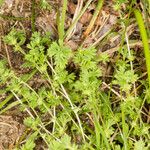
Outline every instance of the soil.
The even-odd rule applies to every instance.
[[[9,113],[7,117],[6,113],[5,115],[0,115],[0,150],[7,149],[13,149],[15,144],[16,145],[19,141],[20,137],[22,136],[25,129],[24,125],[21,124],[19,120],[17,122],[17,118],[14,119],[11,115],[13,114]]]

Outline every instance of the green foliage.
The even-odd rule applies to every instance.
[[[5,42],[9,45],[11,45],[15,47],[13,48],[17,51],[19,51],[20,50],[21,52],[21,47],[20,46],[24,44],[26,40],[25,32],[24,32],[21,30],[12,29],[7,36],[4,37],[4,42]]]
[[[13,73],[14,72],[6,68],[6,61],[2,60],[0,62],[0,69],[1,67],[0,72],[0,82],[1,84],[6,82],[8,79],[12,77]]]
[[[150,84],[150,64],[148,30],[148,22],[150,11],[150,0],[141,1],[139,7],[135,0],[124,0],[112,1],[114,10],[113,14],[109,18],[107,12],[100,13],[101,8],[104,0],[95,1],[91,0],[85,1],[79,5],[80,13],[75,12],[76,17],[67,29],[68,23],[66,15],[69,11],[67,11],[67,7],[70,1],[64,0],[58,9],[56,21],[58,32],[58,41],[51,40],[51,33],[46,33],[43,35],[35,31],[36,15],[36,7],[41,8],[44,15],[46,9],[46,14],[50,12],[52,8],[51,2],[47,0],[41,0],[37,1],[33,0],[31,3],[31,24],[32,36],[27,38],[26,31],[13,28],[3,39],[1,46],[3,49],[3,42],[9,45],[14,54],[21,54],[23,62],[22,67],[23,71],[21,73],[12,65],[10,69],[3,51],[0,57],[0,114],[5,112],[14,107],[25,114],[23,120],[27,132],[21,137],[15,149],[28,150],[37,149],[36,144],[42,140],[43,149],[58,150],[128,150],[148,150],[150,146],[149,123],[149,109],[148,105],[150,102],[150,89],[143,73],[139,68],[138,64],[139,58],[136,58],[136,51],[131,47],[134,46],[133,39],[141,37],[145,55],[148,74],[148,79]],[[97,40],[102,40],[102,48],[100,43],[97,47],[105,51],[105,47],[111,40],[110,49],[114,46],[113,49],[118,50],[118,54],[113,52],[113,57],[108,55],[110,51],[100,53],[98,49],[94,47],[89,47],[85,48],[81,47],[74,51],[65,45],[72,38],[71,36],[82,16],[86,12],[95,10],[88,29],[84,28],[81,32],[91,31],[90,27],[96,25],[93,33],[89,34],[94,40],[98,38],[93,36],[98,34],[105,29],[105,22],[113,25],[112,29],[114,37],[108,35],[106,38],[102,36]],[[137,35],[138,31],[134,27],[133,11],[140,29],[140,36]],[[95,21],[99,13],[102,14],[102,24]],[[112,16],[117,16],[119,25],[111,23],[116,19]],[[7,16],[1,17],[5,19],[15,19],[16,17]],[[84,45],[86,37],[82,37],[80,45]],[[136,9],[134,12],[133,7],[139,8],[145,10],[142,12]],[[0,0],[0,7],[4,4],[4,0]],[[101,73],[103,69],[110,74]],[[142,47],[139,41],[137,48]],[[11,60],[8,56],[9,64]]]
[[[68,63],[68,61],[71,57],[72,53],[71,54],[71,49],[64,46],[62,41],[60,39],[58,43],[58,44],[55,42],[52,43],[48,50],[48,56],[52,58],[54,58],[54,63],[56,70],[60,70],[60,71],[64,69],[65,69],[65,68]]]
[[[0,7],[4,2],[4,0],[0,0]]]
[[[136,141],[135,145],[134,150],[148,150],[148,147],[145,147],[145,143],[141,140],[137,141]]]
[[[60,140],[60,142],[59,142],[55,140],[56,141],[51,141],[49,145],[49,149],[54,150],[60,149],[63,150],[67,150],[65,149],[70,150],[78,150],[78,147],[74,144],[71,143],[71,139],[68,135],[64,135]]]
[[[32,127],[32,129],[36,130],[40,122],[39,119],[34,119],[30,117],[26,118],[25,117],[24,123],[26,126],[31,127]]]
[[[98,58],[100,62],[101,60],[104,64],[105,63],[109,62],[109,57],[107,53],[102,53],[98,56],[97,60]]]
[[[47,10],[51,10],[51,5],[46,1],[48,0],[40,0],[40,2],[39,6],[43,9]]]
[[[99,87],[101,82],[100,83],[99,77],[100,77],[102,73],[100,68],[98,68],[98,60],[96,58],[96,49],[92,48],[88,48],[90,49],[79,49],[75,56],[74,60],[76,64],[80,67],[79,70],[80,68],[79,80],[76,81],[74,85],[75,90],[78,91],[83,91],[81,92],[85,95],[91,96],[90,95],[95,93],[96,94],[95,92],[97,92],[98,88]],[[91,90],[92,88],[92,92]]]
[[[73,51],[64,44],[62,40],[54,41],[50,41],[50,34],[42,35],[38,32],[34,32],[26,45],[25,44],[26,38],[23,32],[13,29],[4,39],[5,42],[13,47],[18,52],[22,53],[24,57],[24,64],[22,65],[24,68],[28,67],[30,72],[19,75],[13,70],[9,69],[6,61],[0,59],[0,84],[3,88],[2,93],[5,91],[12,94],[13,100],[21,111],[26,111],[29,116],[24,119],[24,123],[28,128],[32,129],[32,135],[26,137],[26,143],[22,144],[19,148],[23,150],[30,149],[35,149],[37,139],[42,138],[48,148],[53,150],[62,149],[75,150],[79,149],[87,150],[102,149],[106,150],[113,149],[145,149],[148,144],[148,134],[149,126],[143,122],[141,115],[141,109],[143,106],[143,100],[144,98],[139,95],[135,97],[130,92],[132,91],[134,83],[138,80],[137,74],[131,69],[130,62],[134,60],[134,53],[131,52],[130,58],[127,49],[121,49],[120,54],[121,58],[116,64],[113,79],[111,82],[112,86],[118,85],[118,91],[119,96],[114,98],[114,94],[109,91],[101,90],[102,84],[102,70],[100,65],[108,62],[109,58],[107,54],[103,53],[97,56],[97,49],[93,47],[84,48],[80,48],[76,51]],[[7,99],[2,106],[1,109],[7,104]],[[112,105],[112,102],[117,99],[117,103]],[[35,83],[35,77],[39,77],[38,78]]]
[[[123,61],[122,61],[118,63],[118,69],[116,71],[115,76],[114,74],[115,80],[114,79],[113,84],[117,84],[120,85],[121,90],[127,93],[131,90],[132,84],[135,83],[136,80],[138,79],[136,74],[134,74],[134,73],[130,68],[129,70],[129,66]]]
[[[128,2],[128,0],[117,0],[114,5],[114,10],[119,10],[121,7],[121,5]]]
[[[27,140],[25,144],[21,147],[21,150],[33,150],[35,147],[36,146],[34,142],[37,137],[38,133],[39,132],[35,132],[31,135],[30,136]]]

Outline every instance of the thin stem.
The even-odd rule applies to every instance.
[[[66,13],[68,0],[63,0],[62,14],[59,16],[57,17],[59,17],[58,20],[58,29],[59,39],[63,40],[64,36],[64,32],[65,22]]]
[[[122,118],[122,122],[123,136],[124,146],[124,150],[128,150],[127,136],[128,135],[127,130],[127,126],[125,120],[125,110],[123,109],[125,109],[123,105],[121,109],[122,113],[121,111]]]

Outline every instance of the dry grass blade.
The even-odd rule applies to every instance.
[[[85,32],[84,33],[85,38],[91,31],[94,25],[98,15],[99,14],[104,2],[104,0],[98,0],[98,3],[92,18]]]

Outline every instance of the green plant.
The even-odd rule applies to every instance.
[[[50,5],[47,1],[48,0],[40,0],[40,2],[39,6],[43,9],[47,10],[51,10],[51,6]]]
[[[128,0],[119,0],[115,2],[114,6],[114,10],[119,10],[120,9],[122,4],[124,3],[128,3]]]
[[[33,150],[35,147],[35,143],[34,142],[37,137],[37,134],[39,133],[35,132],[31,135],[30,136],[27,140],[25,144],[21,147],[21,150]]]
[[[65,46],[62,40],[52,42],[49,37],[49,34],[42,36],[37,32],[33,33],[29,43],[26,46],[27,52],[22,45],[25,40],[25,34],[19,31],[13,29],[4,39],[4,41],[10,44],[18,52],[22,53],[24,56],[24,62],[23,67],[29,67],[33,72],[19,76],[13,71],[6,69],[6,61],[0,61],[1,68],[0,72],[1,76],[1,85],[4,85],[6,91],[12,94],[11,99],[15,99],[13,105],[7,106],[7,110],[19,104],[21,111],[26,111],[30,116],[24,120],[25,125],[31,128],[36,135],[30,141],[30,137],[27,141],[26,144],[22,146],[22,149],[31,149],[35,147],[34,140],[40,136],[50,149],[87,149],[86,146],[92,149],[116,149],[115,139],[123,144],[125,149],[132,147],[129,141],[129,136],[142,136],[146,137],[148,134],[142,131],[146,128],[142,122],[143,128],[139,134],[138,131],[138,127],[134,126],[134,122],[141,120],[139,113],[139,109],[143,106],[141,99],[137,99],[130,94],[133,83],[137,80],[137,76],[130,68],[129,62],[133,60],[129,58],[124,48],[121,53],[123,57],[123,60],[118,62],[114,76],[113,84],[116,84],[120,86],[120,91],[127,97],[121,99],[124,99],[117,108],[112,108],[110,101],[110,96],[100,90],[102,83],[101,79],[102,73],[101,69],[98,64],[108,62],[108,56],[104,54],[97,55],[95,47],[83,48],[79,48],[78,51],[74,52],[69,48]],[[28,81],[33,80],[36,73],[45,83],[37,89],[33,86],[30,85]],[[116,129],[115,125],[118,129],[123,128],[118,133],[113,142],[109,143]],[[1,107],[2,110],[9,100],[9,96],[4,101]],[[80,147],[77,143],[76,136],[80,136]],[[82,118],[87,118],[88,122],[84,122]],[[90,123],[93,127],[94,131],[90,129]],[[48,119],[42,119],[46,114]],[[130,126],[133,129],[129,130]],[[72,64],[74,67],[71,69]],[[20,48],[16,48],[17,45]]]
[[[4,0],[0,0],[0,7],[4,2]]]
[[[121,42],[117,47],[119,55],[116,62],[116,54],[114,54],[114,60],[107,54],[99,51],[93,46],[85,48],[81,47],[74,51],[65,45],[65,38],[69,38],[71,32],[80,18],[92,2],[91,0],[87,1],[80,13],[75,19],[65,34],[65,22],[67,7],[67,0],[65,0],[62,7],[62,11],[57,23],[59,37],[58,41],[52,41],[50,32],[42,35],[38,32],[34,32],[35,28],[35,11],[32,12],[32,36],[27,39],[25,31],[13,29],[3,38],[3,41],[10,46],[15,54],[21,54],[23,60],[22,69],[28,69],[28,72],[18,74],[15,69],[9,68],[6,60],[2,58],[0,61],[0,94],[4,95],[0,100],[0,114],[5,112],[14,107],[28,115],[24,117],[24,125],[30,129],[30,133],[23,136],[20,140],[19,144],[16,145],[16,149],[21,149],[23,150],[36,148],[36,144],[40,139],[45,149],[55,150],[59,149],[66,150],[101,150],[99,149],[110,150],[149,149],[149,128],[149,124],[145,120],[146,103],[148,103],[149,95],[149,91],[147,85],[141,78],[139,69],[135,69],[136,56],[136,52],[130,48],[130,41],[127,28],[129,24],[134,0],[129,6],[129,13],[127,19],[120,21],[123,27],[120,31]],[[146,59],[148,62],[148,40],[142,18],[138,19],[139,13],[136,9],[135,14],[140,28],[141,36],[143,40]],[[96,18],[103,1],[99,1],[92,20]],[[103,69],[109,67],[113,70],[108,77],[104,75]],[[124,3],[128,6],[129,1],[125,0],[121,0],[116,2],[121,7]],[[47,9],[47,1],[41,1],[40,5]],[[141,92],[136,85],[140,84],[144,87]],[[120,10],[121,19],[126,15]],[[33,0],[33,11],[35,4]],[[89,25],[93,27],[93,22]],[[92,28],[90,26],[88,33]],[[149,66],[147,61],[147,67]]]
[[[142,39],[144,50],[144,52],[146,60],[146,64],[147,68],[148,77],[149,87],[150,85],[150,51],[149,53],[150,50],[148,42],[147,32],[146,31],[143,19],[141,14],[139,10],[136,10],[134,11],[137,22],[140,30],[140,34]]]
[[[63,40],[65,32],[64,30],[65,26],[65,20],[67,8],[68,0],[63,0],[63,4],[61,14],[60,12],[56,12],[58,13],[57,16],[57,23],[59,38],[61,40]]]

